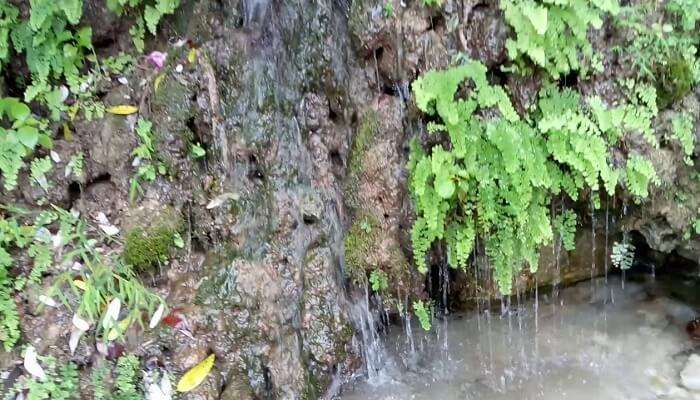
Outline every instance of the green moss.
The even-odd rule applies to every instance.
[[[378,244],[379,234],[379,224],[375,217],[369,216],[363,216],[355,221],[346,235],[345,240],[345,262],[346,272],[349,278],[357,284],[361,284],[366,281],[367,275],[374,266],[370,263],[371,255]]]
[[[370,109],[364,113],[354,138],[349,160],[348,163],[348,172],[345,184],[345,195],[348,205],[354,209],[357,205],[357,195],[360,178],[363,170],[363,163],[365,154],[369,148],[379,128],[378,115],[375,110]]]
[[[161,226],[150,229],[136,228],[129,231],[126,235],[125,243],[122,255],[125,263],[126,263],[141,271],[147,270],[161,262],[166,261],[170,250],[173,245],[173,239],[174,235],[177,231],[170,227]]]
[[[693,74],[690,66],[686,60],[681,56],[677,56],[670,59],[667,64],[658,68],[656,84],[657,96],[657,102],[660,109],[665,108],[684,97],[691,90],[693,81]]]

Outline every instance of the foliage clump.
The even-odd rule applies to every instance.
[[[551,242],[553,235],[549,206],[553,197],[565,194],[575,200],[585,187],[595,191],[603,189],[612,194],[618,184],[626,182],[635,196],[646,197],[648,185],[656,180],[649,162],[637,156],[632,156],[626,169],[614,166],[609,160],[609,148],[628,134],[652,138],[649,115],[655,113],[654,95],[647,90],[640,91],[638,103],[608,108],[597,96],[584,99],[576,91],[549,86],[541,91],[537,111],[529,121],[519,118],[502,86],[488,84],[485,66],[475,61],[446,70],[428,72],[414,82],[413,90],[417,107],[438,120],[428,123],[428,132],[449,137],[449,147],[442,143],[426,148],[413,142],[409,165],[411,176],[410,187],[416,203],[417,219],[412,230],[412,241],[416,265],[421,272],[427,272],[426,255],[433,242],[445,241],[450,266],[465,269],[477,236],[481,238],[501,292],[510,294],[513,277],[523,264],[529,264],[531,271],[536,271],[540,247]],[[566,221],[567,230],[572,222]]]
[[[519,67],[523,67],[523,56],[546,71],[555,78],[580,70],[585,74],[590,67],[600,68],[600,60],[596,59],[593,49],[587,38],[589,28],[601,29],[605,14],[616,15],[621,11],[617,0],[501,0],[500,5],[506,20],[515,32],[515,38],[507,41],[506,45],[510,59],[515,60]]]
[[[379,237],[379,223],[376,218],[368,215],[364,215],[357,219],[346,234],[344,243],[345,261],[345,266],[347,274],[355,283],[360,284],[366,282],[368,273],[374,267],[369,260],[374,248],[377,244]]]
[[[72,362],[63,363],[59,365],[56,359],[50,356],[38,356],[46,375],[45,379],[40,380],[33,377],[23,376],[17,381],[3,399],[10,400],[20,393],[24,393],[24,399],[31,400],[51,399],[60,400],[79,399],[78,373],[77,366]]]
[[[124,248],[122,255],[125,263],[132,266],[137,270],[142,271],[148,270],[160,263],[167,261],[168,254],[174,243],[175,232],[171,227],[165,226],[157,226],[159,227],[145,229],[137,226],[126,234]]]

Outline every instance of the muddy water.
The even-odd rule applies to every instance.
[[[546,297],[524,300],[505,313],[484,311],[451,317],[445,321],[434,320],[433,333],[419,333],[413,338],[416,350],[412,352],[402,327],[395,327],[385,342],[384,363],[371,380],[362,380],[346,390],[341,399],[349,400],[464,399],[468,400],[525,399],[589,400],[654,399],[699,399],[681,387],[679,373],[695,345],[684,331],[685,323],[695,316],[694,308],[664,296],[660,285],[653,281],[638,283],[627,282],[623,289],[620,280],[611,276],[607,285],[602,281],[588,282],[560,291],[557,298]],[[413,332],[421,330],[415,326]]]

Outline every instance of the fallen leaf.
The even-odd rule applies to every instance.
[[[73,317],[72,320],[73,325],[78,329],[82,331],[88,331],[90,327],[90,323],[87,321],[83,319],[76,313]]]
[[[104,212],[99,212],[95,218],[98,223],[101,224],[105,225],[109,225],[110,223]]]
[[[73,282],[74,286],[75,286],[84,291],[86,290],[86,284],[83,280],[77,279],[76,278]]]
[[[78,345],[80,339],[84,331],[79,329],[74,329],[71,331],[71,335],[69,339],[69,347],[71,354],[72,355],[75,351]]]
[[[58,305],[55,300],[52,299],[52,298],[45,295],[40,295],[38,299],[43,304],[51,307],[55,307]]]
[[[138,108],[134,106],[130,105],[119,105],[117,106],[113,106],[106,109],[106,111],[112,114],[119,115],[129,115],[138,112]]]
[[[177,327],[179,323],[183,322],[182,321],[182,318],[174,311],[168,315],[164,318],[162,320],[163,323],[173,328]]]
[[[179,392],[188,392],[200,385],[208,375],[214,365],[215,355],[211,354],[201,362],[186,372],[178,382],[176,390]]]
[[[192,64],[196,61],[197,53],[195,48],[193,48],[189,50],[188,54],[187,59],[190,64]]]
[[[42,380],[46,380],[46,375],[42,367],[38,363],[36,350],[30,344],[26,350],[24,360],[24,367],[27,371],[29,373],[36,378]]]
[[[160,321],[162,317],[165,310],[165,306],[162,302],[154,313],[149,323],[149,328],[152,329],[156,327]]]
[[[158,92],[158,89],[164,78],[164,75],[160,75],[154,79],[154,91]]]
[[[112,225],[99,225],[99,226],[107,236],[114,236],[118,234],[120,230],[116,226]]]
[[[61,161],[59,154],[52,150],[50,152],[51,159],[56,163],[60,163]]]

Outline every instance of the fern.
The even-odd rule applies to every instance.
[[[658,184],[659,180],[654,169],[653,165],[649,160],[645,159],[638,155],[632,155],[627,162],[625,173],[627,178],[627,188],[632,195],[635,196],[635,201],[639,202],[640,199],[648,196],[648,188],[650,183]]]
[[[610,195],[625,178],[634,196],[645,197],[648,184],[657,182],[650,174],[648,160],[633,158],[625,171],[609,164],[609,148],[626,135],[651,131],[651,119],[645,116],[655,113],[653,91],[635,92],[637,102],[610,108],[594,97],[585,100],[577,93],[569,89],[560,90],[549,85],[542,90],[537,110],[528,121],[520,120],[502,87],[490,85],[486,78],[486,67],[476,62],[442,71],[430,71],[413,83],[416,104],[423,111],[438,118],[428,125],[428,132],[445,134],[449,139],[449,148],[439,144],[426,149],[413,142],[408,166],[411,172],[410,186],[418,216],[411,233],[416,266],[420,272],[427,272],[426,255],[433,243],[439,241],[446,244],[449,264],[456,268],[465,268],[477,236],[482,239],[501,293],[510,293],[514,274],[525,264],[536,272],[540,247],[552,241],[554,224],[569,249],[573,247],[574,216],[567,213],[557,222],[550,221],[549,206],[552,197],[563,192],[576,200],[581,189],[606,190]],[[465,88],[457,99],[458,88]]]
[[[515,38],[507,41],[506,45],[509,57],[522,67],[522,58],[526,57],[537,65],[543,68],[552,76],[556,78],[574,71],[582,71],[585,76],[589,68],[600,63],[594,56],[592,47],[587,38],[588,28],[601,29],[605,14],[618,15],[620,8],[617,0],[501,0],[500,5],[506,20],[515,32]]]
[[[433,325],[431,324],[432,310],[430,304],[426,305],[422,300],[418,300],[413,302],[413,309],[415,314],[418,318],[419,322],[421,326],[424,331],[429,331]]]
[[[685,156],[684,160],[686,164],[691,165],[693,164],[692,157],[695,147],[694,117],[689,113],[685,112],[676,116],[672,121],[672,137],[679,142]]]
[[[114,399],[117,400],[140,400],[144,397],[140,392],[137,386],[139,381],[138,377],[139,367],[140,364],[138,358],[131,354],[120,357],[117,362],[117,368],[115,386],[116,387]]]
[[[615,242],[612,249],[611,259],[613,266],[625,270],[629,269],[632,267],[634,260],[634,255],[635,247],[631,243],[625,242],[619,243]]]
[[[577,216],[572,210],[567,210],[555,218],[554,225],[561,239],[561,243],[567,251],[571,251],[575,249],[575,236],[577,224]]]
[[[41,400],[45,399],[60,400],[70,400],[79,398],[77,366],[73,363],[69,362],[58,367],[54,358],[49,356],[39,357],[39,360],[46,374],[46,379],[42,380],[38,380],[32,377],[23,377],[18,380],[4,398],[6,400],[10,400],[20,393],[24,393],[24,398],[28,400]]]

